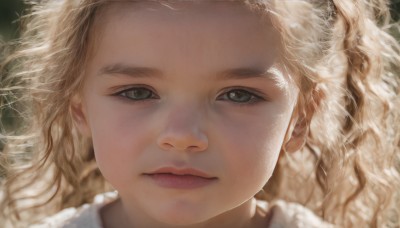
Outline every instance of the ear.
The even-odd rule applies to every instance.
[[[314,88],[311,95],[311,100],[308,102],[304,102],[304,100],[300,99],[294,111],[293,110],[292,118],[289,125],[285,138],[284,143],[282,147],[284,151],[289,152],[294,152],[299,150],[305,145],[307,137],[309,133],[309,130],[312,118],[314,115],[322,100],[325,96],[322,90]]]
[[[91,133],[89,125],[87,120],[87,116],[84,104],[83,103],[81,96],[75,95],[76,96],[72,97],[70,108],[73,121],[75,126],[83,136],[90,137],[91,137]]]
[[[284,151],[291,153],[300,150],[305,144],[309,129],[308,124],[305,118],[301,114],[301,116],[293,118],[290,125],[288,130],[286,139],[283,146]]]

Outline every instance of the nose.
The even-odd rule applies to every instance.
[[[157,142],[158,146],[162,149],[168,151],[200,152],[206,150],[208,147],[208,138],[207,136],[201,127],[203,119],[199,112],[195,112],[187,108],[174,111],[169,113],[165,119],[164,126],[161,131],[158,137]]]

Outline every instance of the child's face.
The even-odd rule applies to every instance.
[[[293,110],[297,89],[286,74],[280,74],[278,61],[279,49],[277,32],[267,22],[263,25],[259,17],[237,2],[205,2],[199,3],[173,3],[174,9],[151,2],[110,4],[99,20],[96,29],[97,39],[94,53],[88,65],[81,107],[83,120],[79,123],[82,131],[91,136],[98,165],[105,178],[119,191],[125,212],[135,221],[146,219],[177,225],[216,221],[222,217],[233,219],[232,215],[239,215],[251,207],[251,199],[269,179],[274,169]],[[166,167],[177,170],[186,169],[195,169],[207,174],[209,179],[194,176],[154,175],[158,169]]]

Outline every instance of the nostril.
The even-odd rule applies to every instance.
[[[163,150],[164,149],[169,150],[170,149],[174,147],[174,146],[169,143],[162,143]]]
[[[191,152],[199,151],[199,147],[197,146],[190,146],[186,148],[185,147],[184,151]]]
[[[193,152],[205,150],[203,148],[202,150],[202,146],[192,145],[185,147],[181,147],[178,145],[174,145],[170,143],[162,143],[161,145],[162,149],[167,150],[172,150],[172,149],[177,151],[188,152]]]
[[[157,139],[157,143],[161,149],[166,150],[173,150],[185,152],[195,152],[204,151],[208,146],[208,138],[203,134],[199,132],[187,131],[181,132],[171,131],[166,131],[161,133]]]

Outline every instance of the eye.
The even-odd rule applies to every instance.
[[[130,88],[117,93],[114,95],[125,97],[132,100],[137,101],[151,99],[157,99],[158,97],[154,92],[149,89],[142,87],[137,87],[135,88]]]
[[[226,92],[218,97],[217,100],[226,100],[231,101],[235,103],[244,104],[250,104],[265,100],[265,99],[260,96],[248,91],[244,89],[233,89]]]

